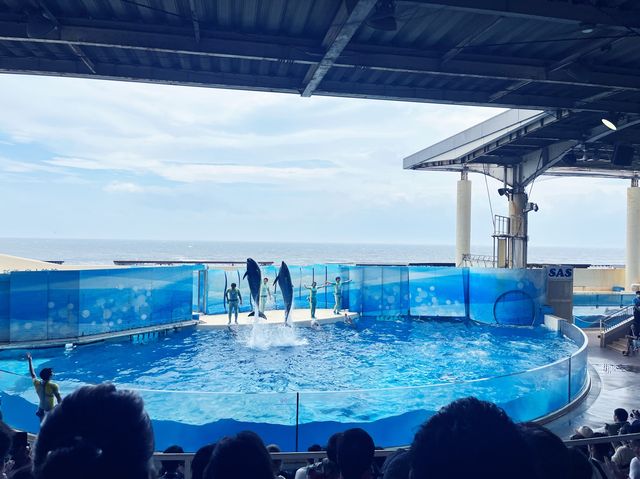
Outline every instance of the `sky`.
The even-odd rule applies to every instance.
[[[64,78],[0,74],[0,237],[326,242],[445,244],[455,243],[456,173],[402,170],[402,158],[500,113],[501,109],[323,97],[302,98],[295,95]],[[532,246],[625,247],[626,180],[545,178],[535,181],[530,199],[539,204],[541,210],[530,215],[530,234]],[[507,214],[507,200],[497,195],[498,182],[472,173],[472,245],[491,245],[492,213]]]

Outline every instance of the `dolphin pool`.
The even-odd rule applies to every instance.
[[[355,426],[365,427],[382,447],[409,443],[417,426],[439,408],[458,397],[473,395],[498,403],[517,420],[532,420],[559,409],[577,396],[586,383],[586,356],[577,343],[542,326],[525,328],[446,321],[425,321],[363,317],[353,327],[340,323],[319,328],[291,328],[262,324],[233,331],[188,329],[144,340],[107,342],[72,348],[54,348],[33,352],[36,368],[53,367],[63,395],[81,385],[109,381],[120,387],[139,391],[154,422],[157,450],[177,442],[191,451],[226,434],[252,428],[268,442],[276,442],[286,450],[303,449],[313,443],[323,443],[332,432]],[[35,432],[38,426],[35,410],[36,397],[28,377],[24,351],[7,351],[0,354],[0,377],[4,417],[11,425]]]

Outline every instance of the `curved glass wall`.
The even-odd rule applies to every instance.
[[[380,446],[396,446],[410,443],[417,428],[440,408],[458,398],[473,396],[496,403],[516,421],[528,421],[546,416],[561,409],[580,396],[588,384],[586,336],[575,326],[561,322],[561,333],[578,344],[579,349],[571,356],[537,368],[513,374],[476,380],[437,384],[425,386],[359,390],[286,392],[282,393],[220,393],[137,389],[152,419],[156,438],[156,449],[160,450],[177,441],[188,451],[194,451],[204,444],[226,435],[249,429],[255,431],[268,443],[277,443],[285,450],[304,450],[313,443],[324,443],[331,434],[352,427],[361,427],[368,431]],[[0,370],[0,392],[5,421],[13,427],[35,433],[40,426],[35,414],[37,398],[30,377]],[[66,394],[83,384],[69,381],[59,383],[61,391]],[[388,404],[397,404],[397,414],[380,418],[379,411],[388,411]],[[166,409],[167,402],[175,407]]]

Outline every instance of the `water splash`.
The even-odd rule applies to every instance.
[[[287,347],[304,346],[308,345],[308,339],[299,337],[295,327],[286,327],[282,325],[265,324],[257,321],[246,334],[241,334],[237,339],[247,347],[251,349],[264,350],[276,347]]]

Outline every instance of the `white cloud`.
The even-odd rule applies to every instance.
[[[146,190],[141,186],[131,182],[124,182],[114,181],[103,187],[104,191],[114,193],[119,193],[123,192],[128,193],[141,193]]]

